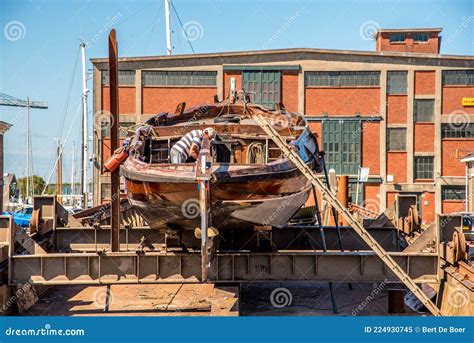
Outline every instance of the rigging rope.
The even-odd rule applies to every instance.
[[[177,11],[172,1],[170,1],[172,7],[181,26],[183,32],[190,47],[193,53],[194,55],[195,53],[195,51],[187,34],[186,30],[185,30],[181,20]]]

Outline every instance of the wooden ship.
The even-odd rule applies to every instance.
[[[241,91],[224,101],[198,106],[185,110],[185,103],[179,104],[175,113],[159,113],[137,128],[118,153],[121,173],[125,180],[125,191],[131,205],[142,215],[152,228],[172,230],[188,230],[198,228],[200,218],[198,184],[196,177],[196,161],[177,164],[170,163],[170,149],[179,139],[192,130],[213,127],[218,137],[211,143],[210,192],[210,224],[219,230],[249,228],[259,225],[277,227],[283,227],[306,202],[311,190],[310,182],[281,152],[252,117],[259,113],[288,141],[308,165],[319,173],[323,169],[316,136],[309,128],[302,114],[286,111],[281,102],[275,111],[267,107],[249,103],[249,98]]]

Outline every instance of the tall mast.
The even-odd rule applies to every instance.
[[[72,157],[71,176],[71,181],[70,190],[70,194],[73,195],[75,194],[75,186],[74,188],[75,180],[75,141],[73,141],[72,148]]]
[[[57,199],[59,203],[62,203],[62,149],[61,144],[59,138],[57,141],[57,161],[58,159],[57,168],[57,174],[56,187]]]
[[[166,41],[167,55],[172,55],[171,35],[170,22],[170,1],[172,0],[164,0],[165,4],[164,3],[165,10],[166,30]]]
[[[88,93],[86,75],[86,58],[85,51],[86,45],[82,41],[80,45],[82,54],[82,108],[83,112],[82,121],[82,150],[81,155],[82,159],[81,172],[81,191],[83,198],[83,208],[87,208],[88,202],[88,193],[87,172],[88,148],[87,144],[88,134],[88,120],[87,97]]]
[[[27,158],[26,165],[26,196],[25,200],[27,204],[30,194],[30,152],[31,148],[30,141],[30,104],[29,97],[27,97],[27,105],[26,136],[26,156],[27,154],[26,160]]]

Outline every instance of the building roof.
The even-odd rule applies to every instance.
[[[197,59],[203,59],[213,57],[223,58],[240,56],[253,57],[257,55],[265,55],[267,56],[281,54],[298,53],[303,56],[309,54],[328,54],[345,55],[385,57],[418,58],[445,59],[467,59],[474,62],[474,56],[468,55],[446,55],[427,53],[406,52],[386,51],[381,52],[375,51],[345,50],[306,48],[288,48],[286,49],[260,50],[227,52],[209,53],[189,54],[171,55],[148,56],[130,57],[120,57],[118,62],[137,62],[161,60],[174,60]],[[108,62],[108,58],[93,58],[89,60],[94,64],[103,63]]]
[[[474,152],[472,153],[471,153],[467,155],[460,160],[462,163],[473,162],[474,160]]]
[[[381,33],[424,33],[431,32],[429,33],[436,32],[442,32],[442,28],[400,28],[398,29],[381,29],[377,30],[376,34]]]
[[[0,134],[4,134],[12,125],[3,121],[0,121]]]

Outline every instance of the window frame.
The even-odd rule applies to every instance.
[[[387,128],[386,139],[386,148],[387,152],[406,152],[407,150],[407,128],[403,127],[389,127]],[[403,147],[401,147],[397,146],[392,148],[392,145],[400,143],[401,142],[393,142],[391,143],[392,136],[391,135],[392,132],[398,132],[404,132]],[[399,137],[396,138],[399,139]]]
[[[408,83],[407,79],[408,71],[387,71],[387,78],[386,93],[389,95],[408,95]]]
[[[413,162],[414,165],[413,168],[414,180],[433,180],[434,178],[434,156],[416,156],[415,154]],[[431,166],[431,170],[427,170],[426,166],[432,165]],[[429,158],[430,162],[427,162]],[[425,160],[423,161],[418,161],[420,160]],[[419,169],[421,168],[422,170]]]
[[[462,185],[443,185],[441,188],[441,197],[442,201],[452,201],[465,202],[466,198],[466,187]],[[455,194],[456,196],[454,197],[447,197]],[[455,191],[460,191],[457,195]],[[449,195],[448,193],[449,190]]]
[[[380,87],[380,71],[305,71],[304,80],[305,87]]]
[[[406,41],[407,35],[402,33],[396,33],[392,34],[389,34],[389,40],[391,44],[404,44]]]
[[[135,86],[136,70],[119,70],[118,73],[118,85],[121,86]],[[101,85],[104,86],[108,86],[110,85],[109,78],[109,70],[103,70],[101,73]]]
[[[418,44],[419,43],[428,43],[429,39],[429,34],[427,33],[416,33],[412,35],[413,42]],[[419,37],[426,37],[426,40],[422,39],[419,39]]]
[[[442,86],[470,86],[474,85],[474,70],[465,69],[467,70],[442,70]]]
[[[413,119],[415,123],[433,123],[434,121],[434,112],[435,100],[433,99],[414,99],[413,108]],[[423,113],[419,113],[420,110],[426,110],[426,106],[419,106],[422,104],[426,104],[428,103],[432,104],[431,105],[431,110],[429,114]],[[429,121],[428,119],[427,121],[425,116],[430,116]],[[418,117],[423,116],[421,119]]]
[[[204,71],[160,70],[142,70],[142,78],[141,82],[143,87],[210,87],[214,88],[217,87],[217,71]]]
[[[441,123],[441,139],[465,139],[467,140],[474,139],[474,123],[469,123],[458,126],[454,124],[446,123]]]

